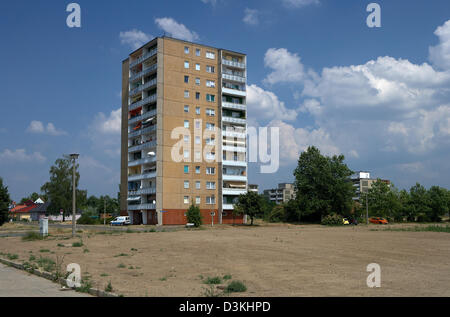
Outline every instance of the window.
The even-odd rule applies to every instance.
[[[216,116],[215,115],[215,110],[213,109],[206,109],[206,115],[212,117]]]
[[[184,204],[189,204],[189,196],[184,196]]]
[[[215,53],[213,52],[207,51],[206,54],[206,58],[213,59],[215,59]]]
[[[189,91],[187,90],[184,91],[184,96],[185,98],[189,98]]]
[[[206,174],[209,175],[215,175],[215,167],[207,167],[206,170]]]
[[[184,76],[184,81],[185,83],[189,83],[189,76]]]
[[[201,172],[201,167],[200,166],[196,166],[195,168],[195,172],[196,174],[200,174]]]
[[[201,199],[198,195],[196,198],[196,204],[200,205],[199,204],[201,203]]]
[[[196,92],[196,99],[199,100],[200,100],[200,92]]]
[[[185,128],[189,128],[189,124],[190,126],[189,121],[190,120],[185,120],[184,122],[184,126]]]
[[[213,66],[206,66],[206,71],[209,73],[215,73],[215,67]]]
[[[206,96],[206,100],[209,102],[215,102],[215,95],[207,94]]]
[[[189,187],[190,185],[188,180],[185,180],[184,183],[184,189],[189,189]]]
[[[195,120],[195,129],[201,129],[201,120]]]
[[[189,105],[185,105],[184,108],[184,112],[189,113]]]
[[[196,70],[199,71],[200,71],[200,64],[197,63],[195,67]]]
[[[189,159],[190,158],[190,154],[189,150],[184,150],[184,157],[185,159]]]
[[[201,153],[200,151],[196,151],[194,155],[195,159],[196,162],[201,160]]]
[[[195,144],[201,144],[201,138],[198,136],[196,136],[195,139]]]
[[[206,86],[210,88],[215,88],[215,81],[209,80],[206,81]]]
[[[185,143],[189,143],[189,135],[184,135],[184,141]]]
[[[196,189],[199,190],[201,189],[201,182],[200,181],[196,181]]]
[[[215,158],[215,152],[207,152],[206,157],[207,160],[214,160]]]
[[[187,174],[189,173],[189,167],[190,166],[186,165],[184,167],[184,173]]]
[[[184,62],[184,67],[185,69],[189,69],[189,62],[187,61]]]
[[[196,107],[196,114],[199,115],[201,114],[201,108],[200,107]]]
[[[206,139],[206,143],[207,145],[211,145],[214,146],[215,144],[215,139],[213,138],[208,138]]]
[[[200,78],[197,77],[195,81],[196,85],[200,85],[201,83],[201,82]]]
[[[189,47],[185,46],[184,48],[184,52],[185,54],[189,54]]]
[[[200,49],[196,49],[196,56],[201,56],[201,50]]]
[[[215,203],[215,197],[213,196],[209,197],[206,197],[206,204],[214,205]]]
[[[207,182],[206,184],[206,188],[209,190],[215,190],[216,188],[216,183],[214,182]]]
[[[206,123],[206,129],[210,131],[214,131],[215,127],[215,124],[211,123]]]

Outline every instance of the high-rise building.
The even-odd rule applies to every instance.
[[[246,132],[247,128],[246,97],[246,58],[245,54],[165,37],[154,39],[129,55],[122,65],[122,123],[121,162],[121,215],[129,215],[133,224],[175,225],[187,223],[186,212],[192,203],[200,207],[204,223],[220,223],[245,222],[245,217],[232,217],[233,205],[239,195],[247,192]]]
[[[361,171],[354,173],[351,178],[355,191],[356,196],[352,198],[354,201],[358,201],[358,203],[361,199],[361,195],[363,195],[368,194],[369,190],[372,186],[378,179],[374,179],[370,177],[370,172],[366,171]],[[390,186],[390,180],[380,180],[386,184]]]
[[[290,200],[295,198],[296,196],[294,185],[290,183],[280,183],[276,189],[272,189],[264,190],[264,196],[269,200],[278,204],[286,203]]]

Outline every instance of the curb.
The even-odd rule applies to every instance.
[[[59,282],[67,287],[66,280],[61,278],[59,280],[51,273],[34,269],[28,269],[22,264],[14,262],[4,259],[0,258],[0,262],[8,266],[21,270],[40,277],[44,278],[53,282]],[[119,295],[112,293],[107,292],[93,288],[88,289],[88,294],[98,297],[120,297]]]

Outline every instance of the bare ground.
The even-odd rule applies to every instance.
[[[229,275],[235,280],[244,281],[248,290],[238,296],[443,296],[450,296],[450,233],[382,231],[379,226],[335,227],[325,227],[317,225],[261,225],[254,227],[240,227],[224,226],[206,227],[202,230],[182,230],[171,232],[161,232],[101,234],[85,229],[78,238],[69,238],[69,229],[50,229],[51,236],[47,240],[26,242],[19,237],[0,237],[0,251],[4,254],[17,254],[19,262],[29,261],[30,255],[54,258],[64,255],[64,264],[79,263],[84,277],[90,277],[94,287],[103,289],[110,281],[115,292],[127,296],[204,296],[207,286],[202,282],[202,278]],[[369,273],[365,270],[369,263],[378,263],[381,267],[381,288],[369,289],[365,283]],[[83,241],[84,247],[72,247],[72,242]],[[12,227],[2,227],[0,231],[15,229]]]

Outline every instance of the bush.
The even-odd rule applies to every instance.
[[[220,284],[222,283],[222,279],[219,277],[209,277],[203,282],[206,284]]]
[[[331,214],[324,217],[321,222],[322,225],[332,226],[336,226],[343,225],[343,217],[337,214]]]
[[[202,218],[199,207],[192,204],[189,208],[186,214],[187,219],[188,223],[192,223],[196,226],[194,227],[200,227],[202,224]]]
[[[77,220],[77,224],[89,225],[93,225],[98,223],[97,219],[93,219],[88,213],[85,213]]]
[[[268,221],[271,222],[276,223],[283,222],[285,219],[285,210],[283,206],[275,206],[271,211],[268,216]]]
[[[225,292],[228,293],[239,292],[243,292],[247,291],[247,288],[243,282],[239,281],[233,281],[226,287]]]
[[[27,232],[22,238],[23,241],[28,241],[43,240],[44,238],[40,233],[36,232]]]

